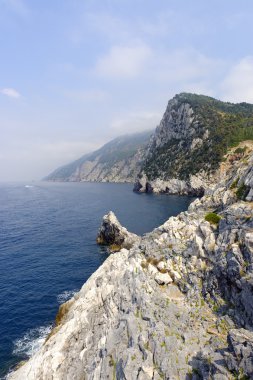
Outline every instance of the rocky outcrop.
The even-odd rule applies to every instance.
[[[205,173],[201,173],[197,176],[198,175],[191,176],[187,181],[174,178],[165,181],[158,178],[150,182],[145,174],[146,173],[141,173],[137,181],[135,182],[133,191],[143,193],[145,192],[158,194],[161,193],[175,194],[182,195],[189,195],[202,196],[210,184],[211,180],[206,177]]]
[[[58,323],[41,350],[11,376],[11,380],[64,379],[125,379],[129,380],[164,379],[226,380],[252,378],[253,336],[253,205],[251,200],[253,160],[252,151],[247,150],[246,154],[238,160],[223,162],[223,175],[221,181],[208,190],[202,198],[194,201],[187,211],[169,219],[130,248],[109,256],[102,266],[94,273],[78,293],[62,307]],[[119,235],[110,229],[101,236],[109,236],[109,243]],[[114,215],[110,213],[108,225],[118,225]]]
[[[130,249],[135,243],[139,242],[140,238],[136,235],[127,231],[127,229],[120,224],[114,213],[111,210],[108,214],[103,217],[103,221],[98,233],[97,238],[97,243],[101,245],[107,245],[114,251],[118,251],[122,248]]]
[[[214,172],[207,174],[204,170],[195,175],[190,175],[187,180],[182,180],[173,178],[168,180],[161,180],[159,177],[151,182],[143,171],[140,175],[135,184],[133,190],[137,192],[148,192],[157,194],[162,193],[185,195],[190,195],[201,196],[213,190],[217,183],[221,184],[224,180],[224,173],[231,170],[231,167],[236,165],[236,163],[241,162],[242,158],[247,156],[253,149],[253,141],[243,141],[235,147],[228,150],[227,154],[223,157],[223,161],[220,163],[218,168]],[[240,182],[237,183],[238,187],[243,186],[246,194],[247,192],[247,200],[250,201],[253,199],[252,185],[253,181],[251,169],[248,169],[248,172],[244,174],[244,177],[241,177]],[[238,156],[234,153],[238,149],[244,152]]]

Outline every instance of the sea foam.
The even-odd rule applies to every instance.
[[[48,325],[50,326],[40,326],[40,327],[29,330],[22,338],[18,339],[14,342],[14,346],[13,353],[14,354],[22,356],[24,355],[30,357],[34,355],[40,348],[43,344],[44,343],[47,336],[51,331],[53,327],[53,325]]]
[[[60,305],[61,304],[67,301],[75,295],[78,291],[76,288],[75,290],[67,291],[67,290],[63,292],[57,296],[57,301]]]

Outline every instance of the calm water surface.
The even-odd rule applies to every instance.
[[[95,244],[96,236],[103,215],[110,210],[114,211],[121,223],[131,231],[140,234],[150,231],[168,218],[186,209],[193,198],[161,195],[136,194],[132,192],[132,184],[70,183],[33,183],[31,184],[0,184],[0,313],[1,317],[0,330],[0,378],[4,377],[10,368],[36,351],[49,332],[60,304],[72,296],[107,257],[106,251]]]

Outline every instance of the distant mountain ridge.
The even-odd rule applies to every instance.
[[[85,155],[73,162],[57,169],[46,177],[45,180],[52,181],[85,181],[108,182],[134,182],[141,168],[144,155],[144,148],[147,144],[153,131],[147,131],[143,132],[121,136],[112,140],[94,152]]]
[[[151,136],[151,132],[147,132],[119,137],[113,140],[95,152],[84,156],[78,160],[58,169],[45,179],[55,181],[82,181],[135,182],[134,190],[140,192],[146,192],[201,195],[213,180],[213,175],[217,171],[229,148],[236,146],[241,142],[247,140],[253,140],[253,105],[244,102],[236,104],[221,101],[207,96],[188,93],[181,93],[176,95],[169,101],[161,122]]]

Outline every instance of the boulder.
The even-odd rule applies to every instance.
[[[168,273],[162,273],[158,272],[155,276],[155,281],[160,285],[167,285],[173,282],[173,280],[172,279]]]
[[[103,220],[97,236],[97,243],[101,245],[105,245],[117,247],[119,248],[114,250],[120,250],[121,248],[125,248],[130,249],[134,244],[140,240],[140,237],[133,233],[128,232],[126,228],[121,225],[114,213],[111,210],[108,214],[103,217]]]

